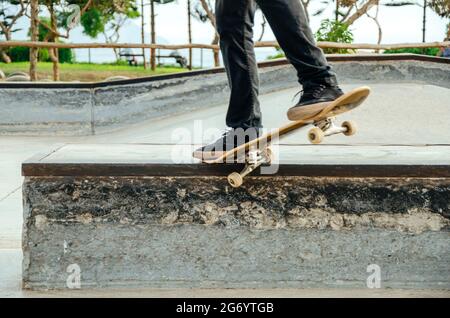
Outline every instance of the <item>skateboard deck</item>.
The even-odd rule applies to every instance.
[[[328,105],[321,111],[314,115],[300,120],[291,122],[279,128],[262,135],[260,137],[240,146],[225,152],[221,152],[217,157],[213,156],[201,161],[208,164],[217,164],[239,162],[239,158],[254,150],[259,151],[263,154],[254,158],[246,159],[246,167],[240,174],[236,173],[232,173],[228,178],[229,183],[234,187],[239,187],[242,183],[245,176],[261,165],[271,161],[271,152],[269,148],[270,143],[287,135],[303,127],[310,125],[316,126],[309,131],[308,136],[311,143],[316,144],[320,143],[328,136],[342,133],[348,136],[353,135],[356,131],[356,125],[350,121],[343,122],[341,126],[336,126],[333,121],[335,117],[352,110],[356,108],[364,102],[370,93],[370,88],[365,86],[354,89],[343,95]]]

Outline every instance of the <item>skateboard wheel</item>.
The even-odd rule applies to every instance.
[[[266,163],[269,164],[273,161],[273,157],[274,155],[271,149],[272,148],[266,148],[265,153],[265,154],[267,161]]]
[[[314,128],[313,128],[309,131],[308,136],[309,141],[313,144],[320,144],[324,139],[325,135],[323,131],[320,128],[316,127]]]
[[[350,136],[355,134],[357,130],[357,126],[356,126],[355,122],[351,121],[346,121],[342,123],[342,127],[345,128],[346,128],[346,132],[344,132],[344,135],[349,136]]]
[[[241,175],[238,173],[234,172],[230,174],[227,179],[228,179],[229,184],[233,187],[236,188],[240,187],[243,183],[243,179]]]

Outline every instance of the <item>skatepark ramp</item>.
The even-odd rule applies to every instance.
[[[67,144],[29,160],[22,165],[24,180],[23,287],[31,289],[66,289],[75,272],[82,288],[203,287],[209,288],[340,287],[367,288],[373,269],[378,270],[382,288],[450,288],[450,152],[448,146],[394,146],[370,145],[336,146],[282,145],[277,149],[280,159],[273,174],[250,176],[241,188],[236,189],[228,186],[226,175],[242,168],[239,164],[211,165],[201,164],[190,157],[193,145],[178,145],[177,156],[181,163],[174,163],[174,145],[126,144]]]
[[[94,135],[113,131],[152,119],[165,117],[180,113],[186,113],[223,104],[228,98],[229,93],[226,75],[222,68],[111,82],[89,83],[14,83],[0,82],[0,135],[51,135],[74,136]],[[373,83],[420,83],[450,88],[450,59],[411,55],[337,55],[328,57],[339,77],[341,83],[352,83],[356,82],[366,85]],[[260,63],[261,94],[298,86],[294,69],[287,65],[287,61],[283,59]]]
[[[29,289],[112,288],[183,287],[230,288],[239,287],[290,288],[366,287],[450,289],[450,110],[450,60],[412,55],[329,56],[346,92],[363,85],[371,86],[372,94],[361,107],[342,115],[337,119],[355,121],[359,127],[358,133],[351,137],[336,135],[316,146],[307,142],[307,129],[297,131],[272,147],[277,159],[272,166],[253,173],[238,190],[229,186],[226,176],[243,168],[240,164],[206,165],[192,159],[193,144],[202,143],[209,131],[222,127],[228,96],[226,77],[222,69],[107,83],[0,83],[0,128],[4,137],[5,161],[4,175],[13,174],[14,166],[8,165],[8,153],[20,147],[21,162],[33,153],[43,151],[22,164],[23,196],[16,195],[17,212],[23,201],[23,287]],[[261,104],[266,129],[286,124],[286,112],[298,90],[294,72],[282,59],[261,64]],[[15,135],[66,135],[24,137]]]

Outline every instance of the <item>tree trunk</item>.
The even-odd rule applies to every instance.
[[[200,0],[200,2],[208,17],[215,30],[216,30],[217,30],[216,25],[216,21],[215,16],[213,12],[205,0]],[[214,57],[214,62],[216,67],[220,67],[220,54],[219,50],[215,50],[213,51]],[[218,31],[216,31],[213,39],[212,44],[215,45],[219,44],[219,36],[217,32]]]
[[[352,15],[347,19],[344,21],[347,25],[351,25],[352,24],[358,19],[362,16],[366,14],[373,6],[378,5],[379,1],[380,0],[370,0],[368,1]]]
[[[192,32],[191,13],[191,0],[187,0],[188,19],[188,38],[189,44],[192,44]],[[191,70],[192,70],[193,58],[192,56],[193,52],[192,48],[189,48],[189,64],[188,69]]]
[[[25,12],[27,7],[22,4],[21,5],[18,12],[12,17],[10,16],[11,20],[9,24],[5,24],[5,22],[4,21],[0,21],[0,27],[2,32],[3,32],[6,41],[11,41],[12,39],[12,30],[18,19],[19,19],[23,16]],[[12,62],[11,58],[10,57],[7,52],[9,48],[2,48],[4,49],[0,49],[0,60],[2,60],[7,64]]]
[[[49,50],[49,54],[52,62],[53,62],[53,80],[55,81],[59,81],[60,79],[59,56],[59,52],[58,48],[54,48]],[[55,15],[53,3],[52,3],[49,8],[51,23],[51,28],[55,31],[57,31],[57,22],[56,15]],[[50,41],[56,43],[58,38],[57,37],[56,33],[53,33],[50,38]]]
[[[262,16],[263,22],[261,24],[261,30],[262,28],[261,33],[259,39],[258,37],[258,42],[262,41],[265,33],[267,22],[266,18],[265,17],[263,13]]]
[[[31,41],[38,41],[39,39],[38,21],[39,9],[39,5],[38,0],[30,0],[31,19],[30,23],[31,29]],[[38,48],[30,48],[30,68],[29,72],[31,81],[37,81],[37,72],[38,52]]]
[[[141,0],[141,9],[142,13],[141,28],[142,44],[145,44],[145,24],[144,5],[144,0]],[[144,69],[147,69],[146,52],[144,48],[142,49],[143,59]]]
[[[3,61],[8,64],[12,62],[12,61],[8,54],[7,53],[8,48],[4,48],[6,49],[0,49],[0,56]],[[3,31],[4,32],[5,40],[7,41],[11,41],[11,33],[10,29],[5,28]]]
[[[216,49],[214,51],[213,49],[214,59],[214,63],[215,67],[219,67],[220,65],[220,50]],[[215,37],[212,43],[214,45],[220,44],[219,43],[219,39],[220,39],[218,34],[216,33]]]
[[[155,0],[150,0],[151,10],[151,43],[154,44],[156,43],[156,39],[155,20],[154,1]],[[151,50],[151,70],[154,71],[156,70],[156,51],[153,47]]]
[[[117,62],[120,61],[120,50],[116,48],[113,48],[113,51]]]
[[[12,61],[8,54],[4,50],[0,49],[0,56],[3,62],[7,64],[11,63]]]
[[[52,50],[49,50],[49,54],[53,63],[53,80],[55,81],[59,81],[60,79],[60,74],[59,55],[59,50],[56,48]]]
[[[377,9],[375,15],[376,16],[372,16],[367,13],[365,14],[376,23],[378,30],[378,37],[377,44],[380,45],[382,41],[382,38],[383,34],[381,25],[378,19],[379,13],[379,6],[378,4]],[[376,51],[375,49],[375,53],[380,53],[380,51],[378,48]]]
[[[426,41],[426,34],[427,12],[427,7],[428,5],[427,0],[424,0],[423,9],[423,21],[422,38],[422,42],[425,43]]]
[[[335,16],[335,21],[338,22],[339,20],[339,0],[334,0],[336,1]]]

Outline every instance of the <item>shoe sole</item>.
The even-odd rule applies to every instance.
[[[329,102],[324,102],[303,106],[293,107],[288,110],[287,115],[288,119],[292,121],[295,121],[307,119],[315,116],[333,102],[331,101]]]

